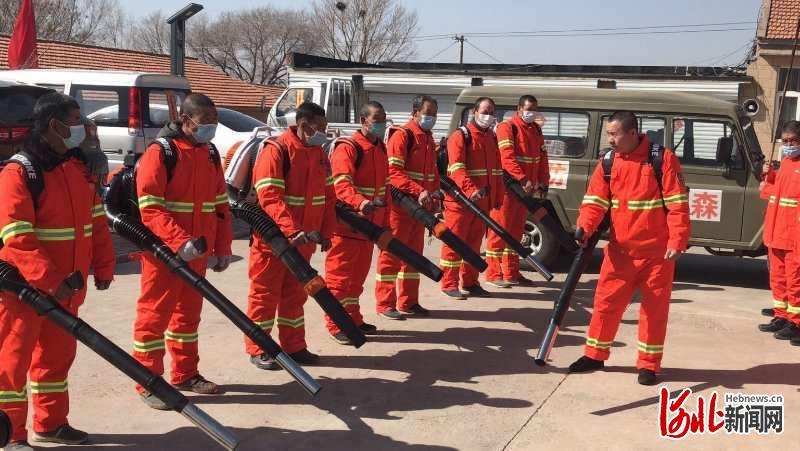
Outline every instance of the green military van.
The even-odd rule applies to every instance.
[[[457,101],[450,127],[451,132],[469,120],[472,107],[477,97],[488,96],[496,101],[498,122],[511,117],[516,110],[519,97],[525,94],[534,95],[538,100],[539,110],[544,116],[543,131],[549,159],[551,178],[549,196],[561,221],[568,230],[573,230],[590,175],[598,163],[600,151],[608,147],[604,130],[608,117],[616,110],[634,111],[640,122],[640,131],[653,141],[675,150],[682,164],[687,185],[690,189],[690,208],[692,223],[691,246],[701,246],[714,255],[756,257],[766,253],[762,240],[763,217],[766,204],[759,196],[759,181],[755,174],[760,174],[764,158],[750,119],[739,105],[710,97],[688,93],[576,88],[474,87],[462,91]],[[561,248],[552,235],[533,221],[528,221],[523,241],[542,262],[553,263]]]

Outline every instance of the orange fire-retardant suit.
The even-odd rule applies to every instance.
[[[179,136],[172,139],[172,150],[177,153],[177,161],[169,181],[161,147],[155,143],[150,145],[139,160],[136,175],[138,201],[143,223],[175,252],[189,240],[205,237],[209,247],[206,255],[190,262],[189,267],[204,276],[207,264],[207,255],[231,256],[232,225],[221,166],[217,157],[212,155],[209,144],[194,145],[185,137]],[[163,360],[166,347],[171,357],[171,383],[178,384],[198,375],[198,333],[203,299],[200,294],[149,253],[143,253],[141,257],[142,272],[141,290],[134,327],[134,357],[154,373],[160,375],[164,372]],[[138,385],[136,390],[143,391]]]
[[[416,120],[412,118],[401,129],[392,131],[387,144],[389,181],[391,185],[416,198],[424,191],[432,193],[439,189],[439,178],[436,166],[436,146],[432,133],[421,128]],[[375,289],[376,309],[379,313],[391,310],[410,311],[411,307],[419,303],[420,273],[387,251],[381,251],[378,258]],[[391,206],[389,213],[389,226],[393,236],[421,254],[423,250],[425,229],[423,224],[410,217],[400,207],[389,202]],[[410,150],[408,145],[409,135],[404,129],[410,130],[414,138]]]
[[[498,125],[496,132],[502,168],[523,185],[530,181],[535,186],[539,184],[547,187],[550,178],[547,154],[542,148],[544,139],[541,129],[535,122],[528,124],[517,113],[514,117]],[[496,234],[489,229],[487,236],[486,257],[488,268],[485,274],[486,279],[490,281],[500,280],[517,281],[520,276],[519,256]],[[500,208],[492,211],[492,218],[517,239],[521,239],[524,231],[527,210],[514,196],[511,192],[505,191]]]
[[[387,194],[387,158],[385,146],[381,140],[373,144],[360,130],[350,137],[361,150],[361,157],[350,141],[344,140],[338,142],[330,157],[333,185],[337,199],[358,212],[368,202],[378,200],[385,201]],[[373,243],[344,223],[339,221],[334,231],[331,248],[327,253],[325,267],[325,280],[328,287],[350,315],[356,325],[364,324],[359,305],[359,298],[363,290],[363,286],[370,269],[373,251]],[[378,226],[385,227],[387,215],[386,208],[378,208],[367,218]],[[326,314],[326,328],[333,335],[341,331]]]
[[[306,147],[297,136],[297,127],[291,127],[277,138],[282,144],[289,155],[284,154],[275,144],[267,143],[257,158],[253,171],[253,181],[261,208],[275,221],[285,235],[289,238],[299,232],[318,232],[326,239],[330,239],[336,222],[334,209],[335,195],[332,187],[328,182],[326,157],[321,147]],[[270,246],[256,234],[250,249],[249,272],[251,282],[247,315],[268,333],[277,322],[280,345],[285,352],[293,353],[306,349],[304,325],[304,306],[307,296],[302,286],[278,257],[272,254]],[[245,351],[252,356],[260,355],[264,351],[245,336]],[[299,252],[309,261],[317,244],[308,243],[298,246]],[[289,157],[288,174],[284,170],[284,156]]]
[[[800,203],[800,158],[787,157],[782,160],[780,169],[777,174],[773,171],[768,172],[761,198],[768,199],[763,236],[764,244],[769,248],[770,282],[774,303],[773,310],[775,317],[784,318],[800,326],[800,249],[796,246],[800,240],[797,235],[800,230],[798,223],[798,203]]]
[[[10,164],[0,174],[0,191],[4,194],[0,206],[0,233],[4,246],[0,252],[0,258],[17,267],[22,275],[32,286],[45,293],[52,295],[69,274],[78,269],[86,278],[91,265],[96,280],[112,281],[115,261],[113,246],[107,226],[104,210],[84,163],[72,158],[43,173],[44,188],[35,205],[26,183],[27,178],[22,167]],[[17,298],[7,293],[0,293],[0,408],[9,415],[12,425],[12,441],[27,440],[27,378],[30,373],[30,390],[33,396],[33,427],[36,432],[51,432],[67,422],[69,406],[67,377],[76,352],[76,340],[67,332],[51,323]],[[85,297],[85,288],[60,304],[71,313],[76,314]]]
[[[679,160],[671,150],[664,150],[662,171],[663,199],[652,166],[647,163],[651,143],[642,135],[640,145],[630,154],[615,153],[609,184],[604,178],[602,163],[597,166],[582,202],[577,223],[590,236],[594,233],[609,208],[611,209],[611,228],[594,300],[594,308],[585,348],[585,355],[596,360],[607,360],[623,314],[635,290],[639,289],[642,296],[638,334],[638,353],[637,368],[659,372],[663,354],[675,262],[664,259],[667,249],[682,251],[686,249],[690,233],[688,197]]]
[[[448,165],[447,172],[468,198],[483,188],[488,188],[488,195],[477,202],[478,206],[489,215],[491,209],[500,207],[505,191],[502,179],[502,171],[495,133],[492,129],[481,130],[471,121],[467,127],[471,137],[471,142],[467,147],[462,131],[456,130],[447,141]],[[445,223],[452,231],[475,251],[480,252],[481,243],[487,227],[479,218],[464,207],[448,194],[445,198]],[[478,284],[478,271],[466,262],[462,262],[461,257],[447,245],[442,246],[440,265],[444,273],[441,283],[442,291],[459,290],[459,274],[462,287],[469,287]]]

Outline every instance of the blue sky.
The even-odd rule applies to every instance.
[[[504,63],[553,64],[693,65],[735,64],[743,58],[747,42],[754,37],[761,0],[484,0],[399,0],[419,13],[419,35],[585,29],[747,22],[751,23],[710,27],[715,29],[740,28],[744,30],[698,33],[604,36],[468,38],[470,43]],[[218,14],[222,11],[271,4],[278,7],[307,8],[310,0],[274,0],[269,2],[252,0],[194,0],[204,5],[208,14]],[[134,14],[141,15],[159,8],[171,13],[187,4],[187,0],[137,0]],[[425,61],[452,44],[451,39],[419,41],[415,61]],[[465,45],[465,62],[485,63],[494,61],[469,45]],[[454,45],[434,59],[439,62],[457,62],[458,46]]]

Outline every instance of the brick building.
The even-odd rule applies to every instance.
[[[121,70],[170,74],[170,57],[166,55],[87,45],[44,40],[37,40],[39,69],[48,69]],[[186,76],[193,90],[210,96],[218,106],[236,110],[262,120],[266,120],[266,112],[283,91],[282,87],[250,84],[227,75],[221,71],[194,58],[186,58]],[[0,36],[0,70],[8,69],[7,62],[8,36]]]
[[[791,61],[792,44],[800,15],[800,0],[763,0],[761,8],[756,38],[757,49],[754,59],[748,64],[747,73],[756,82],[746,91],[742,93],[744,97],[755,98],[760,102],[760,111],[754,118],[755,128],[764,153],[770,156],[772,140],[783,121],[800,118],[800,109],[798,105],[800,98],[800,48],[798,49],[790,79],[781,119],[775,117]]]

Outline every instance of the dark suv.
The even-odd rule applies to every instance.
[[[5,160],[18,151],[33,125],[33,109],[39,97],[51,90],[36,86],[0,81],[0,159]]]

